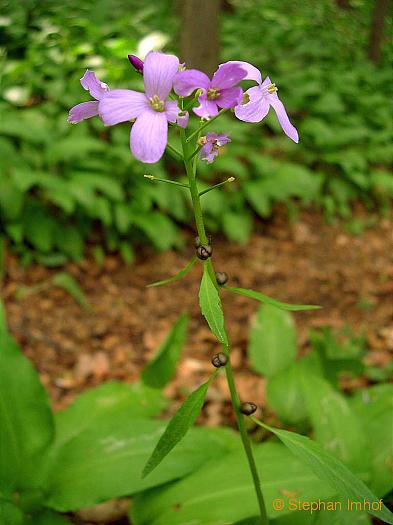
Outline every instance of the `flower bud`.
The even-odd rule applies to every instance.
[[[128,58],[131,64],[138,73],[143,74],[143,72],[144,62],[138,57],[134,55],[130,54],[129,53]]]
[[[221,286],[223,286],[228,280],[228,275],[225,273],[227,272],[216,272],[216,277],[217,283]]]
[[[207,260],[212,254],[212,248],[210,244],[206,245],[200,245],[197,249],[197,255],[199,259],[203,260]]]
[[[227,355],[222,352],[216,354],[212,357],[211,362],[212,363],[214,367],[218,368],[222,367],[226,365],[228,361],[228,359]]]
[[[255,403],[251,402],[244,402],[240,404],[240,412],[246,415],[250,415],[254,413],[257,409],[257,405]]]

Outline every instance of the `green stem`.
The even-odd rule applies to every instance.
[[[173,146],[168,143],[167,146],[167,151],[177,160],[183,160],[182,154]]]
[[[268,525],[268,521],[265,503],[261,489],[259,477],[249,437],[245,425],[244,417],[240,410],[240,404],[239,397],[234,379],[233,371],[230,358],[230,350],[229,346],[224,345],[223,350],[228,357],[228,361],[225,367],[227,380],[231,398],[232,405],[234,409],[241,438],[248,462],[252,477],[260,511],[260,525]],[[197,230],[201,243],[205,245],[208,241],[205,229],[198,188],[196,180],[196,168],[195,164],[190,157],[190,152],[193,146],[190,142],[191,137],[199,134],[200,129],[187,138],[184,130],[180,130],[183,150],[183,156],[185,167],[189,182],[190,191]],[[210,257],[206,262],[213,283],[216,283],[214,267]]]
[[[230,177],[224,181],[210,187],[200,192],[199,193],[199,197],[200,197],[205,194],[226,184],[229,182],[233,182],[235,179],[234,177]]]
[[[219,113],[214,117],[206,121],[196,130],[188,136],[187,141],[188,142],[189,142],[204,129],[204,128],[208,126],[219,117],[229,109],[225,108],[221,109]]]
[[[152,181],[160,182],[170,184],[172,184],[180,187],[189,189],[189,185],[167,179],[158,178],[152,175],[144,175],[144,177]]]

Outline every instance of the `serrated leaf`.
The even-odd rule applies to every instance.
[[[201,311],[213,333],[220,342],[225,345],[229,344],[224,322],[224,317],[219,293],[210,276],[207,262],[204,265],[204,270],[201,282],[199,294],[199,299]]]
[[[224,286],[224,289],[231,292],[251,298],[268,305],[274,306],[279,309],[289,311],[301,311],[314,310],[321,309],[321,306],[313,305],[306,305],[285,303],[272,298],[264,294],[249,289],[239,288]]]
[[[209,385],[214,378],[217,372],[215,372],[208,381],[203,384],[190,394],[172,418],[169,423],[147,462],[142,473],[142,478],[144,478],[153,471],[186,434],[189,429],[194,423],[202,408]]]
[[[195,264],[197,260],[197,256],[194,256],[187,264],[185,267],[173,276],[169,278],[151,283],[151,284],[147,285],[147,287],[153,287],[160,286],[172,283],[181,280],[192,268]]]
[[[289,313],[278,309],[269,305],[264,305],[259,308],[255,322],[251,329],[248,347],[248,354],[252,368],[256,371],[268,377],[274,375],[288,367],[295,360],[296,354],[296,335],[293,321]]]
[[[170,332],[154,357],[145,367],[141,373],[141,377],[144,383],[149,386],[155,388],[162,388],[170,381],[174,374],[181,350],[186,338],[189,318],[187,314],[182,314],[177,320]]]
[[[379,500],[362,481],[358,478],[339,460],[321,447],[319,444],[305,436],[296,433],[278,429],[268,426],[255,418],[251,418],[254,422],[273,433],[279,438],[290,451],[302,461],[322,480],[326,481],[336,490],[339,495],[347,498],[351,501],[360,501],[377,502],[379,505]],[[380,510],[370,510],[369,513],[387,523],[393,525],[393,515],[384,504]]]

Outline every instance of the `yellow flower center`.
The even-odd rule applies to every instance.
[[[154,111],[159,112],[164,112],[165,108],[165,103],[164,101],[160,99],[158,95],[154,95],[154,96],[149,98],[149,102],[150,106]]]
[[[275,83],[271,84],[267,87],[268,94],[272,94],[278,91],[278,88],[277,88]]]
[[[207,96],[208,100],[213,100],[217,99],[220,95],[220,91],[216,88],[209,88],[207,91]]]

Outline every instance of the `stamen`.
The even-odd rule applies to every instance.
[[[268,94],[272,94],[278,91],[278,88],[277,88],[275,83],[271,84],[267,87]]]
[[[209,88],[207,91],[207,96],[208,100],[213,100],[217,99],[221,95],[220,91],[216,88]]]
[[[250,101],[250,97],[248,93],[243,93],[242,103],[240,104],[244,105],[248,103]]]
[[[164,101],[160,99],[158,95],[154,95],[154,96],[149,98],[149,103],[152,109],[158,112],[163,112],[165,109],[165,103]]]

